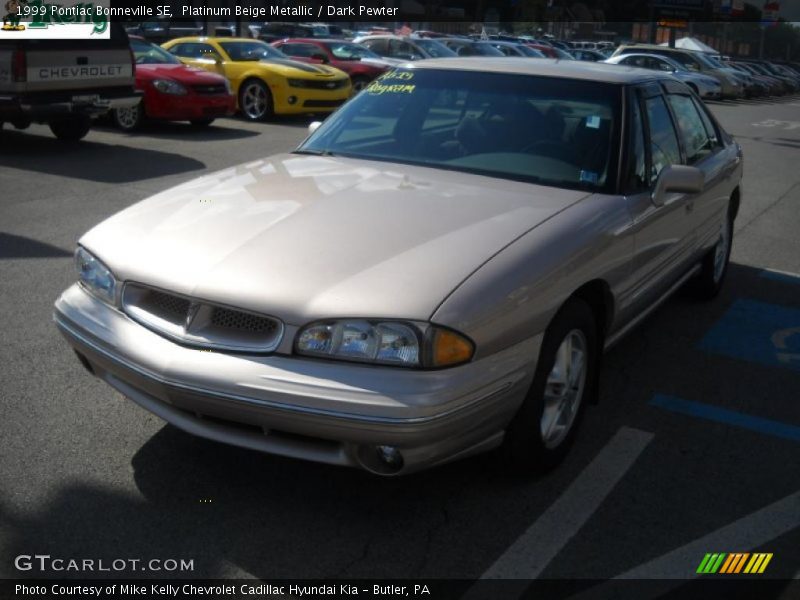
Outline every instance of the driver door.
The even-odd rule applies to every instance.
[[[678,131],[661,88],[657,83],[632,91],[629,110],[632,136],[632,159],[635,163],[633,182],[628,185],[627,203],[632,220],[634,247],[630,285],[625,303],[635,314],[657,301],[683,274],[693,258],[696,247],[696,229],[693,214],[695,199],[692,194],[668,192],[663,195],[659,204],[653,201],[653,193],[661,171],[669,165],[685,163],[680,144]]]

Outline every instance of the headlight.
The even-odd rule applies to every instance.
[[[291,78],[287,78],[287,82],[290,87],[300,88],[304,88],[309,87],[309,83],[307,80]]]
[[[75,253],[75,260],[80,282],[85,288],[100,299],[109,304],[115,305],[116,297],[116,279],[109,269],[91,254],[80,246]]]
[[[470,360],[474,352],[474,346],[471,341],[456,332],[443,328],[396,321],[378,321],[362,319],[348,319],[313,323],[301,330],[296,340],[295,349],[299,354],[343,360],[409,367],[421,367],[436,368],[456,365]]]
[[[153,87],[160,92],[172,95],[186,95],[188,92],[186,88],[181,84],[173,80],[165,79],[158,79],[153,81]]]

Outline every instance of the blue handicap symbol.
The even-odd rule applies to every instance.
[[[745,299],[739,299],[731,307],[703,338],[699,344],[699,348],[706,351],[756,363],[800,370],[800,309]]]

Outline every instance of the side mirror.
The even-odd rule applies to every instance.
[[[327,55],[323,53],[313,53],[310,58],[318,60],[325,64],[329,63],[330,61]]]
[[[310,135],[314,133],[322,124],[322,122],[320,121],[314,121],[309,124],[308,129],[308,134]]]
[[[702,192],[705,182],[705,177],[703,172],[699,169],[695,167],[684,165],[671,165],[664,168],[659,175],[651,197],[652,201],[655,206],[663,206],[665,193],[671,192],[693,194]]]

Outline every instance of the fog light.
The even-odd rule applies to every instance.
[[[289,96],[287,99],[288,104],[292,105],[296,103],[298,99],[297,98],[296,96]]]
[[[394,470],[399,470],[403,465],[403,456],[397,448],[390,446],[377,446],[376,451],[381,462],[387,466]]]

